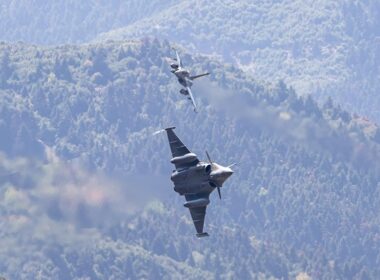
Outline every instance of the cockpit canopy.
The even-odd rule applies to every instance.
[[[211,169],[212,169],[210,164],[209,164],[205,166],[205,170],[206,174],[210,174],[211,173]]]

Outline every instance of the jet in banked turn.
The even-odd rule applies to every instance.
[[[209,75],[209,73],[205,73],[197,75],[191,76],[190,75],[189,71],[184,68],[181,60],[179,56],[177,51],[175,50],[176,54],[176,58],[172,59],[176,62],[170,64],[171,68],[172,68],[171,72],[177,77],[178,81],[184,88],[180,90],[180,93],[188,97],[188,98],[192,103],[194,107],[194,111],[197,112],[197,108],[193,95],[191,91],[191,87],[193,84],[193,80],[204,76]]]
[[[165,128],[167,134],[172,155],[171,163],[175,164],[175,169],[171,175],[171,179],[174,184],[174,190],[181,195],[184,195],[186,200],[185,207],[189,208],[191,216],[197,232],[197,237],[201,237],[208,236],[207,232],[203,231],[206,209],[207,205],[210,203],[209,196],[216,188],[220,199],[221,195],[220,189],[225,181],[234,173],[231,168],[234,164],[227,167],[222,166],[212,161],[207,151],[208,162],[203,162],[199,160],[195,154],[189,151],[189,150],[176,135],[173,130],[175,127]]]

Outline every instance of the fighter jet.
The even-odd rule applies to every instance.
[[[176,62],[170,64],[171,68],[172,68],[171,72],[177,77],[179,83],[185,88],[180,89],[180,93],[188,97],[188,98],[192,103],[194,107],[194,111],[197,112],[197,108],[193,95],[191,91],[191,86],[193,85],[193,81],[198,78],[208,75],[209,75],[209,73],[205,73],[193,76],[190,76],[190,75],[189,71],[184,68],[181,60],[179,56],[177,51],[174,49],[176,54],[176,58],[172,59]]]
[[[171,179],[174,184],[174,191],[185,196],[186,202],[183,207],[189,208],[194,225],[197,232],[196,236],[201,237],[208,236],[208,233],[203,231],[206,209],[207,205],[210,203],[209,196],[216,188],[220,199],[221,199],[221,192],[220,190],[224,183],[233,173],[231,168],[234,164],[227,167],[222,166],[212,161],[206,150],[208,162],[200,161],[194,153],[190,152],[188,148],[181,141],[174,132],[175,127],[170,127],[161,131],[166,131],[172,155],[171,163],[175,164],[175,170],[172,171]]]

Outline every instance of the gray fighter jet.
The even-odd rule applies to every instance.
[[[179,56],[177,51],[175,50],[176,54],[176,58],[172,59],[176,62],[170,64],[171,68],[172,68],[171,72],[177,77],[178,81],[184,88],[180,90],[180,93],[188,97],[188,98],[192,103],[194,107],[194,111],[197,112],[197,108],[193,95],[191,91],[191,86],[193,85],[193,81],[198,78],[208,75],[209,75],[209,73],[205,73],[193,76],[190,76],[190,75],[189,71],[184,68],[181,60]]]
[[[225,181],[234,173],[231,168],[234,164],[227,167],[222,166],[212,161],[206,150],[208,162],[201,162],[194,153],[190,152],[173,131],[174,127],[164,129],[166,130],[172,155],[171,163],[175,164],[175,169],[171,175],[171,179],[174,184],[174,190],[181,195],[184,195],[186,200],[185,207],[189,208],[191,216],[197,232],[196,236],[201,237],[208,236],[207,232],[203,231],[205,216],[206,212],[206,208],[210,201],[209,199],[210,193],[217,189],[220,200],[221,198],[221,194],[220,189]]]

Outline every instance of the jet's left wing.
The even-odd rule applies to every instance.
[[[190,99],[194,107],[194,111],[197,112],[197,108],[192,92],[190,88],[190,87],[185,88],[187,89]]]
[[[203,231],[207,205],[209,202],[209,194],[186,194],[185,197],[187,202],[185,205],[187,204],[190,211],[191,216],[196,230],[197,232],[196,236],[199,237],[203,237],[208,236],[208,233]],[[192,203],[196,205],[200,205],[198,206],[193,206]]]

